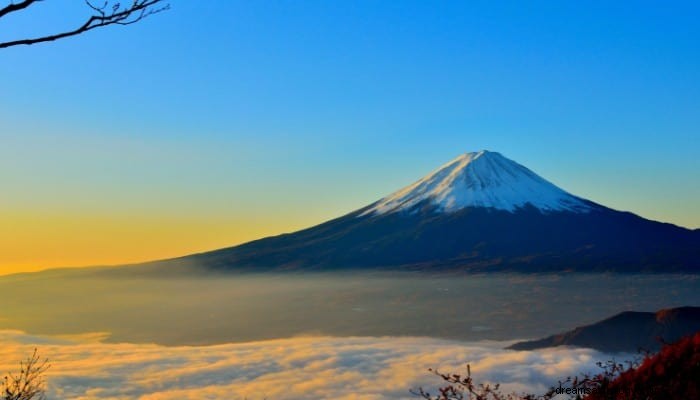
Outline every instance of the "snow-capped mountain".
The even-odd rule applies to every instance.
[[[482,151],[463,154],[413,184],[385,197],[360,215],[379,214],[412,209],[418,204],[426,201],[443,211],[452,212],[469,207],[484,207],[513,212],[529,204],[542,211],[562,211],[585,212],[590,211],[591,205],[579,198],[568,193],[542,178],[527,168],[494,152]]]
[[[301,231],[257,240],[233,247],[150,264],[157,267],[183,266],[228,271],[331,270],[361,268],[381,268],[423,270],[509,271],[528,272],[561,271],[672,272],[700,272],[700,232],[645,219],[631,213],[616,211],[568,193],[521,165],[495,152],[481,151],[461,155],[413,184],[349,214]]]

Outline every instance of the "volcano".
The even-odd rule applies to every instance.
[[[209,269],[223,271],[318,271],[352,269],[400,269],[404,270],[490,272],[500,271],[531,272],[575,271],[580,272],[700,272],[700,231],[645,219],[632,213],[617,211],[569,193],[539,176],[527,168],[495,152],[481,151],[463,154],[414,183],[354,212],[304,230],[258,240],[231,247],[158,263],[189,263]]]

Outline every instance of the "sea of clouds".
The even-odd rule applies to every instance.
[[[202,346],[164,346],[152,344],[104,343],[105,335],[95,334],[70,337],[40,336],[7,330],[0,332],[0,372],[17,370],[20,361],[38,347],[41,356],[49,359],[51,366],[47,374],[49,399],[141,399],[145,400],[168,399],[250,399],[417,399],[408,390],[416,387],[435,388],[441,380],[428,372],[428,367],[463,374],[467,362],[471,365],[472,376],[479,382],[500,382],[507,391],[533,391],[540,394],[566,376],[586,371],[596,371],[595,361],[609,360],[611,356],[587,349],[560,348],[534,351],[512,351],[503,349],[509,342],[461,342],[419,337],[299,337],[275,340]]]

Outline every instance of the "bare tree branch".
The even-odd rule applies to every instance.
[[[20,372],[15,374],[11,373],[5,376],[2,385],[2,400],[45,400],[45,381],[44,374],[50,366],[47,359],[41,359],[38,354],[36,348],[32,355],[26,359],[26,361],[20,363]]]
[[[169,4],[162,4],[163,0],[134,0],[126,7],[122,7],[120,2],[112,3],[107,0],[100,6],[96,5],[90,0],[85,0],[86,5],[95,12],[84,24],[73,30],[30,39],[23,39],[5,42],[0,43],[0,49],[20,45],[30,45],[43,42],[53,41],[67,37],[74,36],[89,31],[93,29],[110,25],[129,25],[137,22],[149,16],[169,9]],[[25,0],[20,3],[8,6],[0,10],[1,13],[10,7],[15,7],[4,14],[22,9],[39,0]]]
[[[8,5],[0,9],[0,18],[1,18],[7,14],[17,11],[21,10],[31,5],[36,2],[42,0],[24,0],[17,3],[11,3]]]

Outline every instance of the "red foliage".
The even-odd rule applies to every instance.
[[[599,390],[586,397],[589,400],[628,400],[647,399],[651,400],[684,399],[700,399],[700,331],[694,335],[684,338],[673,344],[664,346],[660,352],[645,359],[638,367],[627,370]]]
[[[660,352],[641,361],[628,362],[626,366],[613,360],[597,364],[603,369],[601,373],[592,375],[586,374],[576,377],[569,377],[543,395],[525,394],[504,394],[499,389],[499,385],[474,384],[469,366],[466,375],[446,374],[431,370],[447,384],[439,389],[434,395],[420,388],[411,392],[427,400],[553,400],[563,394],[556,389],[567,388],[565,398],[572,399],[599,400],[700,400],[700,331],[693,335],[682,339],[673,344],[666,344]]]

